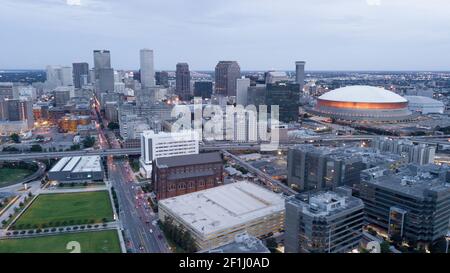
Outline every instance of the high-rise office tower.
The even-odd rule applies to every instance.
[[[58,69],[54,69],[56,68],[48,64],[48,66],[46,66],[46,83],[51,84],[49,85],[53,88],[61,84],[58,74]]]
[[[74,84],[72,67],[70,66],[63,66],[65,67],[61,67],[59,71],[59,77],[62,85],[65,86],[71,86]]]
[[[111,64],[110,51],[108,50],[94,50],[93,53],[94,59],[94,63],[95,79],[98,79],[99,75],[98,71],[101,69],[107,69],[111,68]]]
[[[140,76],[142,88],[151,87],[153,87],[155,84],[154,65],[153,50],[147,49],[141,49],[140,52]]]
[[[88,83],[89,83],[89,67],[88,63],[82,62],[84,63],[74,63],[72,64],[73,74],[73,79],[74,87],[76,88],[80,88]]]
[[[304,92],[303,91],[305,76],[305,61],[298,61],[294,64],[296,64],[296,83],[299,84],[299,88],[300,92]]]
[[[240,78],[240,68],[239,64],[235,61],[220,61],[215,68],[215,95],[232,96],[236,96],[236,80]]]
[[[190,76],[189,65],[186,63],[178,63],[176,66],[176,95],[177,95],[183,100],[187,100],[191,96],[190,87]]]
[[[159,85],[165,87],[165,88],[169,87],[169,85],[168,72],[166,71],[155,72],[155,77],[156,85]]]
[[[102,93],[113,92],[114,90],[114,70],[111,66],[110,50],[93,50],[94,59],[94,63],[95,85],[96,95],[99,99],[101,104],[103,105],[102,98]]]
[[[243,78],[241,79],[237,79],[236,84],[236,93],[237,91],[236,98],[236,103],[239,105],[247,106],[247,99],[248,89],[250,86],[250,79],[248,78]]]
[[[113,92],[114,90],[114,69],[110,68],[103,68],[98,70],[98,76],[97,89],[98,94],[99,94],[107,92]]]
[[[94,69],[109,68],[111,68],[111,64],[110,51],[108,50],[94,50]]]
[[[268,110],[271,111],[271,106],[275,105],[279,106],[279,120],[286,123],[291,122],[297,122],[299,115],[299,85],[283,82],[279,82],[275,84],[267,84],[266,89],[266,102],[268,106]]]

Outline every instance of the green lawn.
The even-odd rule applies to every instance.
[[[100,231],[76,233],[71,233],[30,238],[8,239],[0,240],[0,253],[71,253],[72,247],[68,250],[66,247],[69,242],[74,241],[80,243],[80,247],[81,253],[120,253],[121,251],[118,235],[116,230],[108,230],[106,231]]]
[[[13,229],[20,229],[41,228],[72,225],[94,223],[101,223],[105,217],[109,221],[113,221],[113,214],[109,195],[107,191],[96,191],[92,192],[70,193],[46,194],[42,194],[37,197],[31,205],[19,218],[14,224]]]
[[[0,168],[0,187],[3,187],[8,186],[14,184],[18,182],[22,179],[34,173],[33,172],[33,171],[28,169],[24,169],[16,168],[18,169],[8,168]]]

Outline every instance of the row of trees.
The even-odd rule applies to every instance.
[[[179,227],[178,225],[174,224],[173,219],[169,217],[166,217],[164,222],[160,222],[161,229],[165,232],[163,233],[178,246],[184,250],[189,253],[192,253],[197,252],[197,247],[194,240],[190,234],[190,233]]]
[[[119,204],[117,194],[114,188],[115,187],[111,187],[111,192],[113,200],[114,205],[117,212],[119,212]]]

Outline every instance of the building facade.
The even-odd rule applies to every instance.
[[[298,84],[293,84],[285,82],[278,82],[274,84],[267,84],[266,89],[266,103],[270,112],[271,112],[272,106],[278,106],[279,110],[279,120],[282,122],[297,122],[299,115],[299,94],[298,90],[299,88]]]
[[[187,100],[191,97],[190,82],[191,78],[189,69],[189,65],[186,63],[178,63],[176,66],[176,83],[175,94],[179,96],[181,100]]]
[[[211,188],[222,185],[223,181],[223,161],[221,153],[216,152],[212,153],[194,154],[156,158],[153,163],[152,179],[157,200],[160,200]]]
[[[290,253],[343,253],[348,252],[358,247],[362,236],[362,229],[364,221],[364,203],[358,198],[351,196],[351,190],[341,188],[333,192],[319,192],[312,194],[308,194],[293,196],[286,200],[285,233],[285,252]]]
[[[450,187],[448,183],[449,172],[448,167],[442,166],[430,165],[424,166],[410,165],[399,171],[393,172],[389,172],[383,175],[365,180],[361,182],[360,197],[363,201],[365,205],[366,222],[386,230],[389,237],[394,240],[400,239],[406,241],[411,245],[423,244],[429,245],[447,234],[449,225],[450,215]]]
[[[240,68],[239,64],[235,61],[220,61],[215,68],[215,94],[225,96],[236,96],[236,80],[241,77],[240,72]]]
[[[434,162],[436,150],[436,146],[423,144],[414,144],[411,140],[393,139],[383,137],[379,137],[372,140],[371,145],[373,148],[377,149],[382,152],[386,152],[400,155],[404,155],[408,158],[408,162],[423,165],[435,163]]]
[[[194,96],[197,97],[202,97],[203,99],[210,98],[211,98],[212,93],[213,89],[213,83],[210,81],[196,81],[194,84]]]
[[[153,87],[155,85],[154,62],[153,50],[147,49],[141,49],[140,52],[140,76],[141,84],[143,88],[149,87]]]
[[[159,219],[163,222],[169,219],[186,231],[190,233],[199,250],[207,250],[222,246],[234,241],[235,237],[245,233],[255,237],[260,237],[279,232],[283,230],[284,224],[285,204],[282,196],[253,183],[241,181],[189,194],[186,194],[172,198],[165,199],[158,202],[159,214]]]
[[[170,87],[169,86],[169,79],[168,72],[166,71],[157,71],[159,72],[155,72],[155,77],[156,85],[162,86],[166,88]]]
[[[141,138],[141,157],[140,162],[141,168],[141,172],[145,177],[150,178],[152,171],[153,161],[158,158],[178,156],[182,155],[197,154],[199,153],[199,135],[194,131],[189,130],[178,132],[161,132],[157,133],[152,130],[147,130],[142,133]]]
[[[305,61],[298,61],[294,64],[296,65],[296,76],[295,81],[299,86],[299,91],[302,92],[303,92],[304,87],[305,75]]]
[[[84,63],[74,63],[72,64],[73,76],[73,83],[74,87],[78,89],[87,84],[90,82],[89,77],[89,67],[88,63],[82,62]]]
[[[52,168],[48,173],[49,180],[57,181],[62,183],[69,182],[85,182],[102,181],[104,177],[103,166],[100,156],[84,156],[80,157],[65,157],[59,160]]]

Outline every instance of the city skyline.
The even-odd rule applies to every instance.
[[[158,1],[133,1],[133,5],[118,1],[80,0],[12,1],[6,0],[2,6],[4,12],[0,21],[4,26],[4,39],[10,42],[2,45],[4,54],[0,57],[1,69],[42,69],[48,64],[61,64],[68,65],[74,62],[87,62],[92,66],[92,49],[111,49],[111,66],[120,69],[135,69],[139,67],[139,50],[143,48],[153,49],[155,53],[155,70],[175,70],[176,62],[188,62],[192,70],[211,71],[219,60],[237,60],[244,70],[291,70],[295,60],[305,60],[308,64],[307,71],[333,70],[346,71],[352,70],[389,71],[450,71],[450,57],[445,53],[450,44],[450,39],[446,34],[450,24],[446,10],[450,9],[450,3],[442,0],[424,1],[404,1],[356,0],[334,1],[324,0],[311,2],[286,0],[274,2],[249,0],[220,3],[201,1],[190,3],[174,0],[169,3]],[[16,47],[32,43],[34,45],[25,51],[16,51]]]

